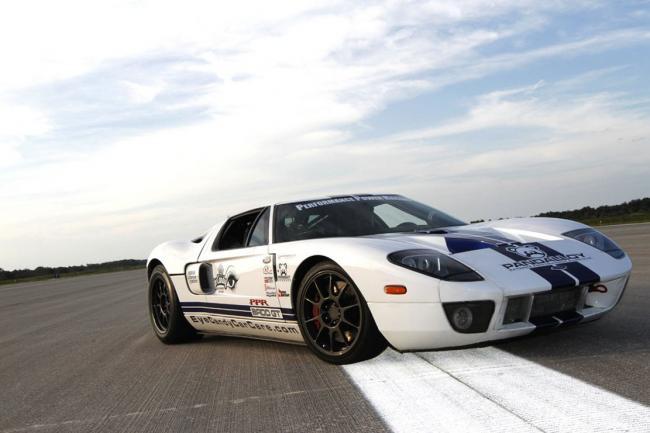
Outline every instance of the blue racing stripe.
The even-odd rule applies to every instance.
[[[459,238],[454,238],[449,237],[445,238],[448,249],[452,254],[478,250],[488,248],[494,247],[488,243],[482,241],[477,239]]]
[[[554,289],[565,287],[576,286],[576,280],[569,275],[568,275],[559,268],[555,268],[552,266],[544,266],[540,267],[532,268],[530,270],[534,272],[546,280],[551,284],[553,290]],[[565,265],[561,265],[562,267]]]
[[[243,317],[253,317],[249,310],[248,312],[233,310],[227,310],[214,308],[200,307],[183,307],[182,309],[184,313],[194,312],[198,312],[211,313],[223,315],[229,315]]]
[[[244,311],[249,311],[250,307],[249,305],[231,304],[214,303],[202,302],[182,302],[181,305],[183,307],[210,307],[215,308],[234,309],[238,309]]]
[[[566,267],[566,270],[578,279],[581,285],[586,284],[591,284],[597,282],[601,280],[600,276],[587,267],[581,263],[577,262],[570,262],[562,265]]]
[[[579,262],[569,262],[551,266],[530,267],[529,269],[548,281],[551,285],[553,289],[578,285],[589,284],[600,281],[600,276]],[[519,245],[531,245],[538,248],[548,256],[556,256],[564,257],[565,255],[547,246],[537,242],[533,242],[526,244],[514,243],[510,245],[499,245],[493,248],[497,251],[515,261],[522,261],[528,258],[522,257],[507,248]],[[565,273],[569,272],[578,282],[577,285],[575,280]]]

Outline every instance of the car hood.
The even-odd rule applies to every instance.
[[[566,220],[528,218],[445,228],[424,233],[401,233],[375,236],[398,242],[405,249],[433,249],[445,253],[474,270],[503,289],[509,295],[547,290],[576,285],[588,285],[617,278],[629,272],[631,265],[629,258],[616,259],[601,251],[581,242],[565,237],[560,233],[587,226]]]

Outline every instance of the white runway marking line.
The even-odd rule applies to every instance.
[[[572,432],[579,431],[602,432],[650,432],[650,408],[564,374],[492,347],[401,355],[391,350],[372,360],[342,367],[394,433],[455,432]]]

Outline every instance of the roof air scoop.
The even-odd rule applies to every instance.
[[[425,230],[417,231],[417,233],[432,234],[446,234],[450,233],[448,230],[444,229],[434,229],[432,230]]]

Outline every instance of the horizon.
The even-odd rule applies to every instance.
[[[45,265],[40,265],[30,268],[16,268],[10,269],[0,266],[0,270],[9,271],[15,271],[31,269],[35,269],[39,267],[52,268],[64,267],[85,266],[97,264],[102,264],[122,261],[127,260],[146,261],[147,257],[140,258],[130,257],[122,258],[113,258],[102,262],[96,263],[91,262],[71,264],[67,264],[55,266]],[[567,212],[576,211],[588,207],[595,209],[604,206],[615,206],[629,203],[629,201],[610,204],[590,205],[581,208],[558,210],[552,210],[541,213],[552,212]],[[525,218],[540,217],[539,213],[538,215],[518,216],[497,217],[486,219],[479,218],[478,220],[466,221],[467,224],[472,224],[476,222],[480,222],[516,218]],[[625,224],[650,224],[650,222],[633,222],[631,223],[622,223]],[[641,197],[639,198],[630,200],[630,201],[646,199],[650,197]],[[184,240],[194,237],[192,236],[188,236]],[[182,239],[174,239],[178,241]]]
[[[70,0],[54,4],[23,2],[0,6],[0,41],[5,61],[0,76],[0,198],[4,204],[0,219],[0,264],[8,269],[104,262],[125,257],[146,257],[154,246],[166,240],[191,238],[232,213],[268,199],[321,195],[333,191],[395,191],[468,221],[624,202],[650,195],[650,89],[646,83],[650,72],[650,5],[647,1],[605,2],[466,1],[354,3],[339,1],[216,4],[198,1],[195,6],[121,0],[109,5]]]

